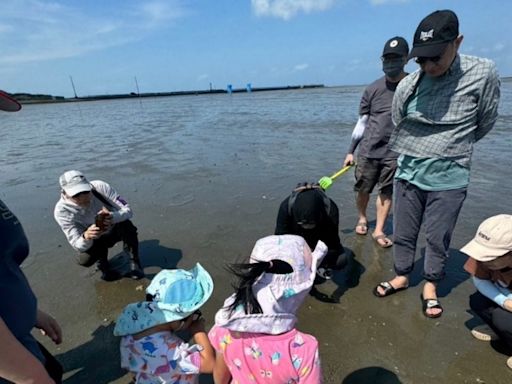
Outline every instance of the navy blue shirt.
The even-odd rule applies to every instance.
[[[44,364],[45,360],[37,343],[30,331],[35,327],[37,312],[37,300],[20,266],[29,254],[29,244],[20,222],[4,203],[0,199],[0,316],[10,330],[17,339],[23,345]]]

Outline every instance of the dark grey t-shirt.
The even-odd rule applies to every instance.
[[[352,140],[348,153],[354,153],[357,146],[359,149],[358,155],[370,158],[394,158],[398,157],[398,153],[389,150],[387,145],[392,132],[394,128],[391,117],[391,109],[393,97],[395,91],[398,83],[391,83],[383,76],[369,85],[365,90],[361,99],[359,111],[359,115],[369,115],[369,116],[363,136],[360,140]]]
[[[29,251],[28,241],[21,225],[17,218],[0,199],[0,312],[0,316],[14,336],[34,355],[41,361],[45,361],[37,342],[31,333],[36,323],[37,303],[36,298],[26,278],[21,269],[20,265],[28,255]],[[1,377],[0,382],[5,382]]]

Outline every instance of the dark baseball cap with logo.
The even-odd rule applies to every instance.
[[[459,23],[456,14],[450,10],[438,10],[425,17],[420,23],[414,35],[413,46],[409,58],[416,57],[433,57],[441,55],[448,44],[457,38],[459,34]]]
[[[407,56],[409,52],[409,47],[407,42],[404,38],[399,36],[395,36],[387,41],[384,46],[382,56],[385,56],[391,54],[402,56]]]

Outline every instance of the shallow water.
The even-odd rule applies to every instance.
[[[73,252],[53,218],[53,207],[59,196],[58,177],[66,169],[81,169],[91,179],[103,179],[118,189],[133,207],[141,241],[141,256],[149,278],[161,267],[190,267],[199,260],[211,273],[217,286],[204,311],[210,325],[216,310],[230,292],[229,279],[223,264],[248,256],[256,239],[273,232],[278,206],[298,181],[316,180],[339,169],[355,122],[362,87],[333,88],[244,94],[192,96],[26,106],[18,114],[0,114],[0,167],[1,199],[18,215],[31,242],[31,255],[23,266],[40,300],[40,306],[55,315],[64,328],[65,341],[59,348],[44,342],[66,366],[66,383],[127,383],[129,378],[118,367],[118,342],[112,335],[112,322],[125,304],[141,299],[148,281],[136,282],[125,279],[112,283],[101,282],[98,275],[73,263]],[[467,327],[477,322],[468,311],[468,297],[474,288],[461,268],[465,258],[456,250],[471,239],[479,223],[488,216],[510,211],[510,157],[512,114],[512,82],[503,82],[500,118],[492,132],[475,147],[470,189],[453,237],[447,278],[439,290],[446,313],[438,320],[425,319],[421,313],[419,277],[424,241],[420,241],[417,266],[410,290],[379,301],[370,291],[377,282],[392,276],[392,251],[377,248],[369,236],[358,236],[352,231],[356,221],[352,172],[340,178],[327,193],[339,204],[341,241],[356,253],[351,267],[318,289],[336,303],[326,303],[310,296],[301,310],[299,328],[314,335],[319,339],[326,383],[509,383],[512,375],[505,365],[506,357],[471,337]],[[122,255],[115,259],[122,265]]]

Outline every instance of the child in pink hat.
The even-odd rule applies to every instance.
[[[295,327],[297,320],[296,313],[313,285],[317,267],[327,252],[327,246],[319,241],[313,253],[302,237],[291,235],[268,236],[257,241],[248,264],[234,264],[230,269],[239,278],[234,294],[229,297],[215,316],[215,324],[209,333],[209,338],[216,352],[216,360],[213,373],[216,384],[239,383],[305,383],[316,384],[321,382],[321,371],[317,340],[313,336],[298,331]]]

